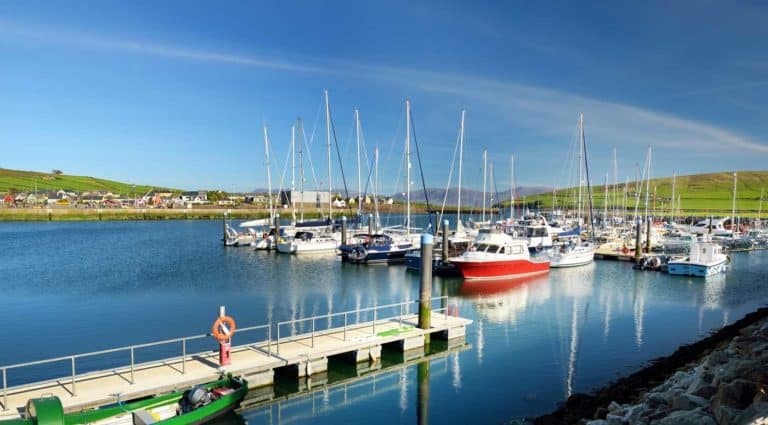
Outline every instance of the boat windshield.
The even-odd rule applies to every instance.
[[[496,253],[498,252],[500,247],[498,245],[488,244],[480,244],[477,246],[477,250],[483,252],[492,253]]]

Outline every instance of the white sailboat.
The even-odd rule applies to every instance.
[[[594,225],[592,225],[592,241],[582,241],[579,235],[576,239],[572,238],[556,247],[551,259],[550,266],[554,268],[582,266],[593,262],[595,253],[594,236]],[[579,145],[579,196],[581,199],[582,185],[582,171],[586,171],[587,184],[589,185],[588,163],[586,153],[586,143],[583,126],[583,114],[580,114],[579,119],[578,141]],[[591,187],[588,192],[590,209],[590,218],[593,221],[591,189]],[[578,215],[580,224],[582,200],[579,198],[578,203],[579,208]]]
[[[332,162],[330,134],[331,134],[331,120],[329,104],[328,92],[324,91],[325,110],[326,120],[326,139],[328,162],[329,218],[329,226],[325,228],[297,231],[293,237],[285,238],[280,238],[277,243],[277,251],[281,253],[292,254],[335,254],[340,244],[340,236],[333,234],[332,230],[333,226],[332,215],[333,200],[332,199],[332,170],[331,166]],[[293,212],[293,222],[295,225],[296,215],[295,204],[292,196]],[[294,182],[292,176],[292,192],[294,189]],[[294,140],[292,140],[292,148],[295,147]]]

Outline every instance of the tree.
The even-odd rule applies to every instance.
[[[62,171],[57,169],[53,169],[52,172],[52,174],[56,175],[60,175],[64,173]]]

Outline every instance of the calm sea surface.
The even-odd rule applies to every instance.
[[[315,392],[292,394],[293,389],[277,388],[278,401],[225,417],[224,422],[277,423],[416,423],[418,417],[440,423],[497,423],[547,412],[573,392],[583,392],[602,385],[739,318],[768,301],[768,252],[733,253],[730,272],[707,280],[674,278],[659,273],[634,271],[627,263],[601,262],[577,269],[555,270],[543,277],[485,284],[434,278],[433,296],[446,295],[473,324],[468,328],[465,349],[432,348],[436,353],[420,364],[387,359],[385,369],[350,380],[361,371],[337,369]],[[221,304],[240,327],[418,299],[418,275],[400,267],[343,265],[336,257],[298,257],[220,246],[221,223],[216,221],[177,221],[165,222],[0,223],[0,365],[10,364],[208,332]],[[69,363],[9,371],[9,385],[67,375]],[[77,370],[92,370],[128,360],[125,354],[81,360]],[[137,361],[178,354],[178,347],[166,347],[137,354]],[[205,339],[189,351],[215,349],[215,340]]]

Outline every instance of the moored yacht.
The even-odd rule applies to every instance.
[[[513,238],[507,234],[486,229],[481,229],[474,244],[460,256],[451,258],[450,261],[455,264],[465,279],[497,279],[523,275],[548,272],[550,265],[549,259],[536,260],[531,258],[528,249],[528,243],[524,240]]]
[[[324,254],[335,253],[339,244],[337,240],[330,236],[307,231],[298,231],[294,237],[285,239],[279,239],[277,243],[277,251],[281,253],[296,254]]]

